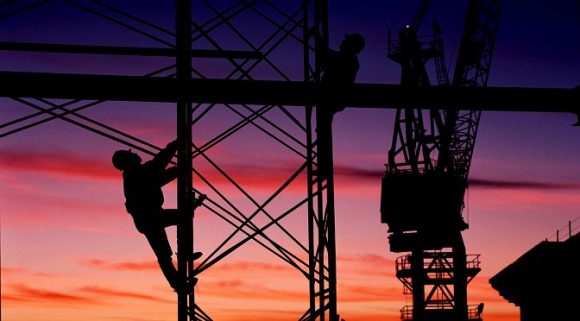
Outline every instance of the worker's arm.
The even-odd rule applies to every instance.
[[[161,179],[161,186],[163,186],[167,184],[172,181],[178,177],[179,171],[177,167],[170,167],[172,168],[165,169],[162,174]]]
[[[166,147],[157,154],[152,161],[152,162],[156,167],[160,169],[164,169],[169,163],[175,154],[177,150],[177,141],[173,141],[169,143],[168,143]]]

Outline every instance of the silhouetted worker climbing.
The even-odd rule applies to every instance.
[[[177,143],[173,140],[151,160],[143,163],[141,157],[130,150],[119,150],[114,153],[112,158],[113,166],[123,172],[123,185],[126,201],[125,206],[127,211],[132,217],[138,231],[145,235],[158,260],[161,270],[171,286],[177,293],[191,293],[196,282],[196,277],[188,280],[180,280],[178,273],[172,262],[172,250],[168,240],[165,228],[177,224],[181,218],[178,209],[163,209],[164,197],[161,187],[178,177],[178,167],[166,168],[177,150]],[[202,194],[193,204],[193,209],[201,205],[206,196]],[[202,256],[201,252],[193,253],[193,260]]]
[[[346,34],[339,48],[339,51],[328,49],[323,59],[323,75],[321,81],[321,85],[325,95],[322,102],[318,106],[316,115],[317,123],[318,147],[318,171],[323,177],[328,177],[332,170],[332,122],[334,114],[343,110],[345,107],[343,103],[334,99],[329,94],[334,92],[338,92],[345,87],[354,83],[359,67],[359,63],[357,55],[364,49],[365,41],[361,34],[354,33],[352,34]]]

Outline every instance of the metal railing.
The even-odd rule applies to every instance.
[[[440,44],[441,38],[438,34],[431,34],[429,35],[417,35],[416,38],[421,49],[430,49],[434,50],[435,49],[440,48]],[[400,53],[401,49],[401,41],[398,39],[393,39],[391,36],[390,32],[389,32],[387,44],[387,54],[393,54]]]
[[[405,255],[403,256],[397,257],[396,262],[395,260],[396,266],[396,271],[402,271],[411,269],[410,255]],[[466,257],[466,265],[467,269],[479,269],[481,262],[480,258],[480,254],[467,254]],[[424,261],[424,268],[432,268],[451,267],[446,265],[442,266],[443,263],[436,263],[434,266],[430,260]],[[452,257],[445,257],[451,262],[452,262]]]
[[[480,254],[468,254],[467,256],[466,254],[467,265],[467,269],[476,269],[480,268],[481,261],[480,258]]]
[[[556,232],[545,239],[547,241],[552,241],[559,242],[567,240],[571,238],[572,236],[577,234],[580,230],[580,216],[570,221],[569,220],[568,224],[562,227],[556,231]],[[564,239],[565,235],[569,236],[568,237]]]
[[[480,305],[468,305],[468,320],[473,321],[477,321],[482,320],[481,313],[482,315],[483,309],[483,303],[478,304]]]
[[[404,305],[400,310],[401,316],[401,320],[404,321],[412,321],[413,319],[413,306],[411,305]]]

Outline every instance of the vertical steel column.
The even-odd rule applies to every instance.
[[[192,122],[191,105],[184,97],[178,97],[177,104],[177,129],[179,178],[178,176],[177,202],[181,217],[177,230],[178,273],[183,282],[194,275],[192,255],[193,251],[193,229],[192,202],[193,198],[192,175],[192,135],[191,126]],[[175,9],[176,48],[177,50],[176,61],[177,77],[179,86],[186,86],[186,82],[191,79],[191,0],[175,0]],[[178,321],[187,321],[189,312],[195,308],[194,294],[189,295],[179,293],[178,298]]]
[[[313,168],[314,152],[313,154],[312,120],[313,106],[308,104],[305,108],[306,140],[307,144],[307,169],[308,217],[308,238],[309,260],[308,259],[309,272],[308,276],[309,280],[309,308],[305,315],[308,319],[306,320],[312,320],[316,310],[316,287],[314,282],[316,275],[316,250],[314,238],[315,236],[314,229],[316,225],[315,221],[314,200],[314,187],[315,182]],[[303,44],[303,64],[304,82],[317,81],[316,74],[312,75],[311,56],[310,45],[312,37],[312,32],[310,28],[310,16],[309,12],[310,8],[311,0],[303,0],[302,4]]]
[[[460,231],[457,231],[457,237],[452,248],[453,254],[454,293],[453,299],[454,303],[454,308],[455,320],[468,320],[467,288],[468,283],[467,276],[467,271],[466,248]]]
[[[314,232],[317,237],[317,246],[312,250],[318,269],[318,279],[311,279],[310,282],[317,284],[315,296],[317,296],[318,310],[311,315],[311,320],[316,320],[318,315],[320,321],[325,321],[326,313],[326,305],[325,294],[327,289],[325,284],[326,272],[325,252],[327,248],[325,230],[325,206],[323,188],[323,182],[324,178],[319,172],[315,178],[316,190],[319,192],[316,198],[316,210],[312,213],[317,223],[316,228]],[[322,70],[322,62],[324,58],[322,54],[323,49],[328,47],[328,34],[324,32],[324,5],[326,4],[324,0],[314,0],[313,5],[313,15],[314,25],[311,31],[315,37],[314,70],[314,81],[320,82]],[[320,149],[318,135],[317,136],[316,143],[317,154]],[[316,170],[320,169],[319,157],[316,158],[318,165]],[[314,126],[315,132],[318,126]],[[317,110],[320,107],[316,106]]]
[[[330,321],[339,321],[339,318],[337,308],[337,287],[336,254],[335,223],[334,194],[333,172],[330,172],[327,182],[327,198],[326,211],[327,239],[328,257],[329,281],[328,289],[329,287],[328,300]],[[331,164],[333,164],[332,155],[331,157]]]
[[[412,274],[412,278],[411,282],[412,286],[413,310],[413,321],[425,321],[425,306],[426,308],[425,299],[425,282],[426,280],[424,268],[424,252],[421,248],[416,250],[414,250],[409,258],[411,266]]]
[[[332,174],[325,176],[315,166],[318,161],[317,153],[318,147],[315,143],[316,131],[312,117],[313,113],[313,106],[306,106],[306,114],[308,157],[308,196],[309,262],[309,310],[302,320],[317,320],[321,321],[330,320],[338,320],[336,288],[336,266],[334,194],[334,187]],[[304,81],[319,82],[321,78],[324,54],[328,48],[328,0],[304,0],[303,4],[304,34]],[[312,61],[311,50],[314,46],[314,60]],[[308,14],[312,7],[312,17]],[[310,46],[313,39],[314,45]]]

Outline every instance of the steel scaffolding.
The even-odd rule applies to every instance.
[[[224,103],[219,108],[228,109],[240,118],[238,122],[201,145],[193,143],[192,126],[202,121],[218,104],[196,102],[183,91],[166,95],[177,105],[176,127],[178,144],[177,164],[179,169],[177,201],[180,212],[188,213],[193,211],[190,204],[198,191],[193,180],[198,180],[214,191],[215,198],[210,198],[204,206],[236,229],[196,267],[191,256],[194,250],[193,220],[186,217],[178,224],[177,233],[178,272],[184,279],[200,275],[249,241],[255,242],[274,255],[291,266],[308,279],[310,300],[300,320],[338,320],[336,301],[336,261],[334,232],[333,177],[317,175],[317,147],[316,132],[313,126],[313,104],[303,104],[302,116],[297,109],[290,111],[282,104],[268,103],[259,105]],[[24,52],[169,57],[175,59],[175,63],[142,76],[153,81],[172,79],[172,88],[188,88],[192,80],[220,79],[253,81],[261,79],[315,83],[320,80],[320,48],[328,48],[327,2],[323,0],[307,0],[291,3],[273,0],[229,1],[219,4],[204,0],[175,0],[174,5],[174,30],[166,29],[156,22],[147,20],[117,6],[114,2],[98,1],[66,0],[66,4],[99,17],[160,44],[161,48],[98,46],[87,44],[71,44],[0,42],[0,50]],[[253,127],[297,157],[299,165],[265,202],[261,202],[208,154],[215,145],[248,127]],[[39,111],[33,114],[2,124],[2,138],[57,118],[148,154],[155,154],[159,147],[81,114],[83,110],[105,103],[106,99],[86,101],[91,96],[82,94],[76,99],[58,103],[44,98],[22,98],[20,94],[6,93],[14,100]],[[249,215],[192,165],[195,159],[202,159],[217,171],[255,207]],[[303,198],[280,213],[275,213],[267,207],[300,177],[306,177],[307,187]],[[194,293],[178,295],[178,320],[211,320],[210,316],[197,304]],[[281,219],[297,212],[308,216],[308,240],[299,240],[282,225]],[[38,1],[30,3],[6,2],[0,5],[0,17],[8,17],[35,9],[40,10],[52,1]],[[275,227],[299,249],[289,249],[266,233]],[[226,75],[216,75],[211,68],[204,68],[207,57],[219,62]],[[258,20],[266,28],[252,29],[252,36],[240,21],[246,22]],[[297,55],[279,57],[282,46],[287,49],[290,42]],[[270,221],[262,226],[254,222],[260,213]],[[132,86],[122,81],[120,92]],[[51,86],[35,86],[28,83],[27,88],[46,88]],[[287,72],[301,65],[302,72]],[[275,118],[273,114],[284,116],[285,122]],[[238,48],[228,49],[234,39]],[[67,92],[81,92],[68,87]],[[163,88],[153,88],[148,92],[155,92]],[[234,241],[241,234],[241,240]]]

